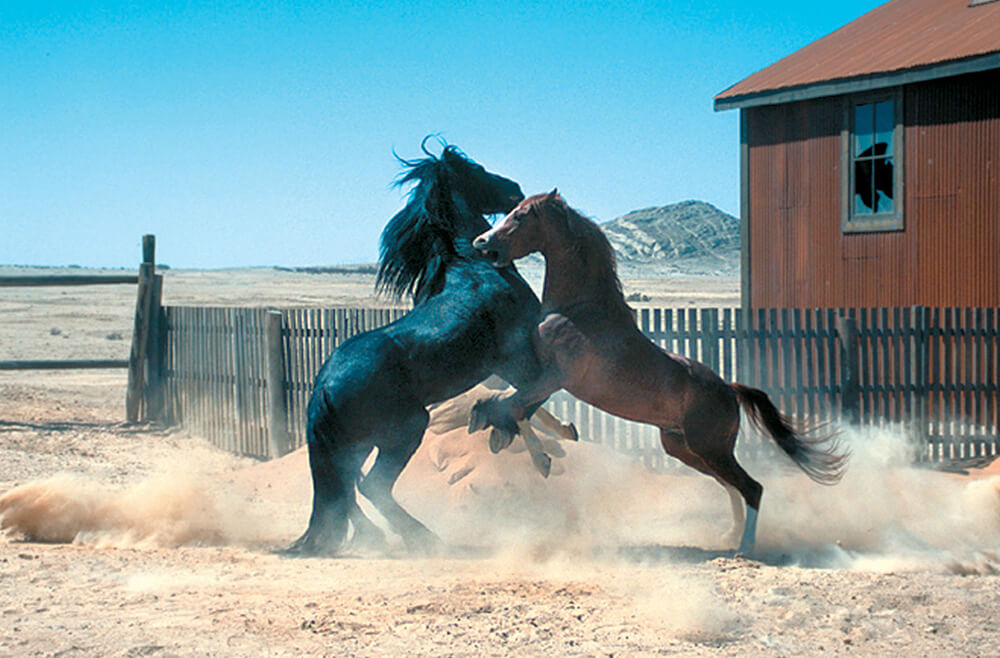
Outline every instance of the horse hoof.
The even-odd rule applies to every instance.
[[[280,556],[289,557],[302,557],[306,556],[306,551],[310,541],[310,533],[307,531],[290,545],[284,548],[274,550],[273,553]]]
[[[493,454],[497,454],[509,446],[513,441],[514,436],[513,435],[498,428],[494,428],[491,432],[489,441],[490,449]]]
[[[567,423],[565,427],[570,436],[568,440],[575,441],[579,441],[579,435],[577,429],[573,423]]]
[[[287,547],[283,549],[276,549],[273,553],[278,556],[292,558],[328,557],[332,557],[338,554],[338,550],[332,550],[325,546],[321,548],[307,533]]]
[[[482,407],[482,400],[473,406],[470,412],[468,428],[468,432],[471,433],[483,430],[488,426],[488,417]]]
[[[532,460],[535,467],[539,471],[543,478],[548,478],[549,474],[550,476],[552,459],[547,454],[541,453],[542,454],[533,455]]]

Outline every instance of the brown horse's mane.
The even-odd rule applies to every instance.
[[[559,193],[544,195],[542,202],[549,206],[565,220],[567,235],[572,242],[573,249],[586,259],[587,264],[596,271],[595,283],[601,286],[595,293],[607,302],[612,302],[629,311],[624,295],[621,282],[618,276],[615,252],[610,242],[598,224],[568,205]]]

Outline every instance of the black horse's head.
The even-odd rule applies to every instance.
[[[422,147],[427,157],[415,160],[398,159],[406,169],[397,180],[397,185],[414,184],[407,205],[390,220],[381,236],[377,288],[399,298],[411,294],[417,303],[441,291],[447,267],[458,258],[471,257],[474,253],[470,248],[461,248],[490,227],[483,215],[510,212],[524,197],[519,185],[514,181],[489,172],[466,156],[456,147],[443,143],[442,155],[438,158],[426,150],[426,138]]]

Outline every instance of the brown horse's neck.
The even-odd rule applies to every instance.
[[[546,246],[541,252],[545,260],[545,274],[543,286],[542,303],[545,308],[557,308],[575,303],[579,297],[584,299],[586,283],[579,279],[588,277],[580,270],[584,269],[574,256],[576,255],[572,245],[566,242],[562,242],[552,246]]]
[[[631,319],[631,314],[623,298],[613,264],[605,262],[584,240],[562,232],[558,235],[546,235],[540,251],[545,259],[545,275],[542,298],[543,311],[558,311],[578,306],[597,305],[607,314],[620,310]]]

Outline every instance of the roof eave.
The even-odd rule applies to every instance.
[[[728,96],[718,95],[713,102],[715,111],[772,105],[893,87],[936,79],[1000,68],[1000,51],[978,56],[896,71],[840,79]]]

